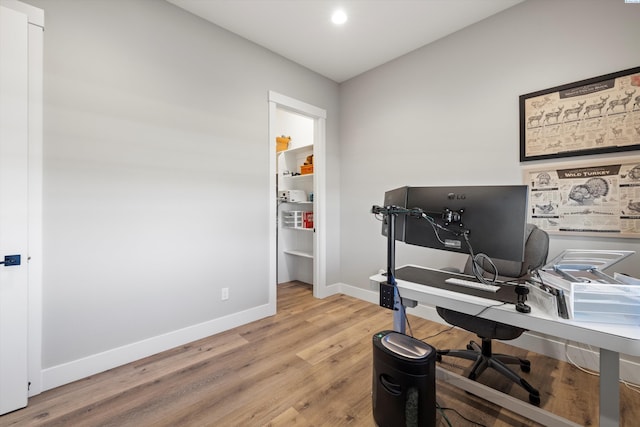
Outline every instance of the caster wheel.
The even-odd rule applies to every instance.
[[[476,374],[473,372],[471,372],[468,377],[470,380],[475,381],[476,381]]]
[[[529,373],[531,369],[531,366],[529,361],[522,361],[520,365],[521,372],[522,371],[526,373]]]
[[[529,396],[529,400],[531,404],[538,406],[539,406],[541,401],[539,395],[530,394]]]

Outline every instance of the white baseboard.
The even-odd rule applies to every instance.
[[[565,341],[531,332],[527,332],[517,339],[507,342],[511,345],[563,361],[572,362],[584,368],[595,372],[599,371],[599,350],[577,343]],[[620,379],[635,384],[640,384],[640,358],[625,355],[621,355],[620,362]],[[366,301],[377,304],[379,300],[378,290],[370,290],[346,284],[340,282],[341,293]],[[420,304],[414,308],[407,308],[407,312],[419,317],[442,324],[446,324],[433,307]]]
[[[273,315],[275,311],[275,305],[271,304],[261,306],[161,335],[62,364],[44,369],[42,373],[42,391],[48,390],[143,358],[182,345],[264,318]]]
[[[325,298],[329,296],[342,293],[341,291],[342,289],[342,284],[340,283],[335,283],[325,287],[322,293],[323,294],[318,297],[323,298]]]

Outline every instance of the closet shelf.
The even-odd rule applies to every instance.
[[[279,154],[293,154],[300,153],[308,151],[313,151],[313,144],[303,146],[289,149],[279,152]]]
[[[289,175],[285,175],[284,174],[283,179],[288,180],[299,180],[311,178],[313,177],[313,173],[309,173],[311,174],[297,175],[293,176]]]
[[[284,225],[284,227],[283,228],[291,230],[302,231],[313,232],[314,230],[314,228],[296,227]]]
[[[308,252],[295,250],[284,250],[283,252],[286,254],[303,258],[313,259],[313,254]]]

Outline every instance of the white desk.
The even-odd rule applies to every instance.
[[[636,326],[580,322],[550,316],[533,306],[530,314],[518,313],[512,304],[488,308],[478,316],[563,339],[591,345],[600,348],[600,427],[619,426],[620,401],[619,396],[619,353],[635,356],[640,356],[640,329]],[[438,306],[473,315],[477,314],[488,306],[495,305],[496,301],[453,291],[402,280],[396,279],[397,286],[402,299],[433,306]],[[441,281],[456,274],[422,267],[412,266],[427,270],[432,277],[436,271],[436,276],[441,276]],[[371,281],[381,283],[386,282],[386,277],[382,275],[370,276]]]

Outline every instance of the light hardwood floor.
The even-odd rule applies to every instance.
[[[277,315],[158,354],[43,393],[30,399],[28,408],[0,417],[0,426],[314,426],[374,426],[371,407],[372,334],[392,327],[392,313],[375,305],[342,295],[336,295],[323,300],[313,299],[310,286],[297,282],[278,286],[278,311]],[[598,379],[562,362],[498,343],[494,350],[530,358],[533,371],[524,375],[530,383],[539,388],[543,407],[582,425],[597,425],[597,397]],[[440,406],[456,409],[443,412],[454,427],[476,425],[462,417],[487,426],[531,426],[536,424],[445,384],[437,382],[437,399]],[[637,426],[640,418],[640,395],[621,385],[622,426]],[[454,329],[426,341],[437,348],[463,348],[473,335]],[[489,370],[481,376],[481,382],[500,389],[526,401],[527,394]],[[417,338],[425,338],[445,329],[443,325],[410,316],[411,329]],[[448,364],[445,358],[444,367],[461,374],[471,362],[460,360]],[[438,425],[446,425],[443,415],[438,413]]]

